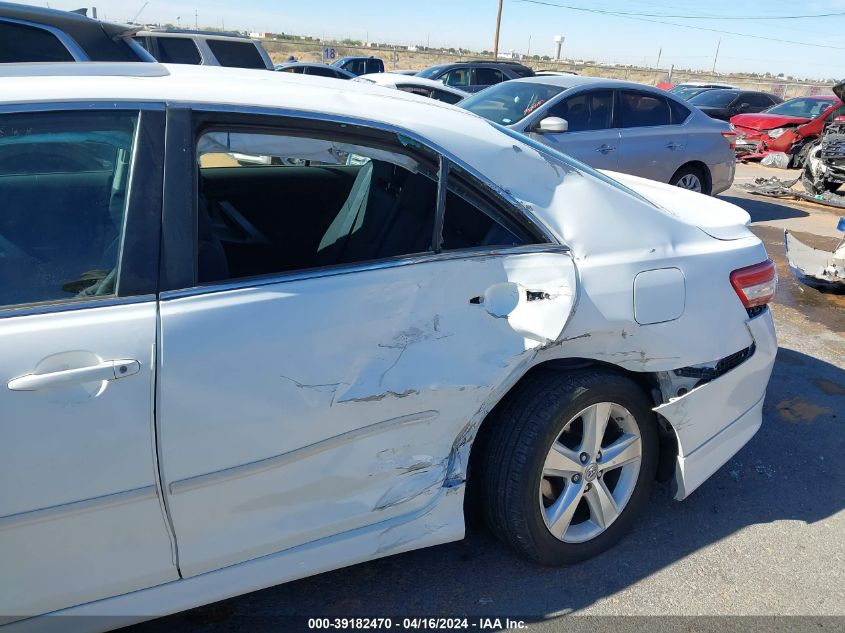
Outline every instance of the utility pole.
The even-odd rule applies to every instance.
[[[198,13],[196,8],[195,11],[195,30],[198,30]]]
[[[719,51],[720,46],[721,38],[718,39],[716,51],[714,56],[714,60],[712,70],[713,73],[715,73],[715,69]]]
[[[659,68],[659,65],[662,54],[662,46],[659,50],[659,52],[657,58],[656,68],[660,69]]]
[[[496,24],[494,44],[493,51],[493,56],[494,60],[498,60],[498,52],[500,32],[501,17],[502,13],[503,4],[503,0],[498,0],[498,7]]]
[[[530,35],[529,34],[528,47],[526,55],[527,58],[530,58],[530,51],[532,36]]]

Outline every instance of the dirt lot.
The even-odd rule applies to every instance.
[[[816,246],[833,247],[837,214],[816,206],[748,196],[735,188],[721,195],[751,212],[754,232],[762,238],[778,267],[781,283],[773,310],[781,347],[766,400],[763,428],[749,444],[684,503],[673,502],[665,487],[655,487],[649,509],[632,534],[611,550],[589,562],[563,569],[540,568],[523,562],[484,531],[472,531],[464,541],[363,564],[262,591],[140,626],[135,633],[178,630],[210,632],[295,630],[305,622],[287,617],[494,616],[525,620],[528,629],[548,631],[650,631],[654,630],[841,631],[845,626],[845,380],[845,296],[824,294],[795,282],[785,263],[782,231],[786,227]],[[727,618],[680,621],[580,617],[618,615],[718,616],[723,615],[814,616],[782,620],[742,620],[740,624]],[[753,166],[740,166],[737,182],[784,172]]]

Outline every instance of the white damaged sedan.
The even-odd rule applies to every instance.
[[[757,431],[777,344],[768,306],[776,287],[775,269],[741,209],[716,199],[622,174],[603,175],[538,143],[453,106],[363,84],[242,69],[87,64],[6,66],[0,73],[0,472],[0,617],[24,629],[44,614],[123,616],[83,620],[99,628],[150,618],[362,561],[463,538],[466,507],[480,508],[494,532],[523,556],[540,564],[565,564],[591,557],[620,539],[646,505],[654,479],[671,480],[677,500],[687,497],[746,443]]]

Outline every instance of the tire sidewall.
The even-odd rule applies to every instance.
[[[537,550],[542,553],[543,564],[555,565],[568,564],[591,558],[609,547],[625,534],[646,503],[656,472],[659,447],[656,421],[649,402],[641,388],[628,378],[608,376],[601,383],[588,388],[579,388],[572,398],[560,407],[534,450],[528,469],[528,480],[524,482],[523,511],[530,536],[535,543]],[[618,518],[602,533],[589,541],[578,543],[566,543],[553,536],[546,526],[539,506],[539,485],[544,464],[553,442],[561,433],[565,424],[581,411],[598,402],[611,402],[624,407],[632,414],[639,428],[642,446],[642,456],[637,482],[631,497]]]

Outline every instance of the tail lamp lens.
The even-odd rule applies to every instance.
[[[749,308],[766,305],[771,302],[775,294],[777,286],[777,272],[774,264],[770,259],[760,263],[733,271],[730,276],[732,286],[745,307]]]

